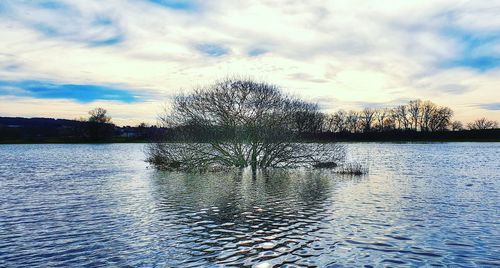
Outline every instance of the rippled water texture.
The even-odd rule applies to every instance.
[[[500,143],[368,144],[348,144],[350,156],[369,166],[370,174],[362,177],[339,176],[328,171],[300,170],[259,174],[255,180],[248,172],[199,175],[155,172],[144,163],[143,144],[92,145],[0,145],[0,267],[103,266],[164,267],[215,266],[224,265],[269,267],[273,265],[347,267],[374,266],[419,266],[426,265],[463,267],[500,265],[499,187]]]

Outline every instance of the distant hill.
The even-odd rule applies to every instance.
[[[144,141],[148,139],[153,133],[157,133],[159,129],[155,127],[132,127],[128,126],[124,127],[119,127],[112,124],[100,124],[83,121],[63,119],[45,118],[0,117],[0,143],[42,143],[49,142],[60,143],[83,142],[129,142]]]
[[[21,127],[48,126],[58,127],[62,127],[66,126],[69,127],[81,126],[85,122],[74,120],[63,119],[47,118],[34,118],[12,117],[0,117],[0,126]]]

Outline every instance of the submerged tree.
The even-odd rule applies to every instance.
[[[174,100],[170,111],[160,116],[160,120],[163,125],[175,129],[177,140],[183,143],[170,144],[160,140],[148,146],[148,161],[159,169],[186,170],[203,170],[221,167],[237,167],[242,168],[250,166],[254,170],[258,168],[282,167],[313,166],[323,162],[338,162],[344,157],[344,148],[339,145],[314,145],[298,143],[297,139],[299,132],[305,129],[315,131],[319,123],[306,120],[316,120],[320,117],[317,106],[282,93],[277,86],[244,79],[227,79],[203,88],[195,89],[192,94],[177,96]]]

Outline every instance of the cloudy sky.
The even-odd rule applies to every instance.
[[[500,121],[500,1],[409,1],[314,1],[289,0],[285,1],[257,0],[251,1],[105,0],[39,1],[1,0],[0,8],[0,116],[79,118],[92,108],[100,106],[107,109],[115,122],[121,125],[143,122],[154,123],[157,114],[174,95],[230,75],[250,77],[280,85],[290,93],[318,103],[326,111],[397,105],[416,98],[427,99],[454,109],[456,119],[467,121],[483,116]]]

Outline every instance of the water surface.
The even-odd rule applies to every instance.
[[[348,144],[349,155],[369,167],[370,175],[358,177],[336,175],[328,171],[309,170],[275,171],[258,175],[255,180],[247,171],[199,175],[154,171],[144,163],[143,144],[82,145],[0,145],[0,267],[128,266],[132,267],[247,266],[270,267],[274,265],[335,267],[406,266],[500,266],[500,199],[499,195],[500,143],[459,143],[391,144]]]

